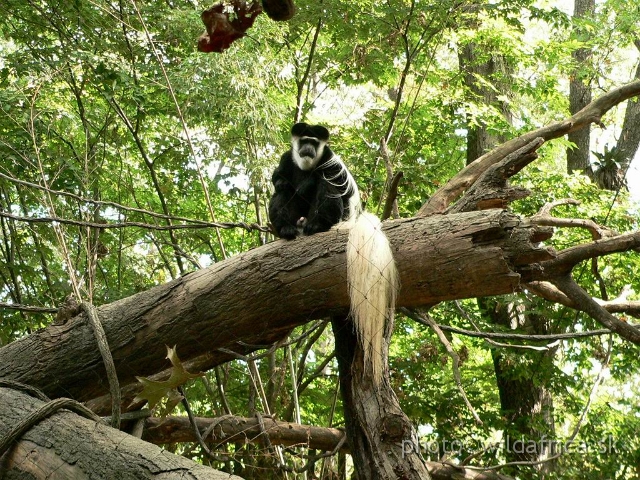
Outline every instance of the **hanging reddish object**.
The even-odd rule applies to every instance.
[[[236,40],[245,36],[247,31],[253,24],[257,16],[264,10],[270,18],[277,21],[288,20],[295,14],[295,7],[292,0],[262,0],[262,4],[256,0],[248,4],[245,0],[232,0],[228,2],[217,4],[202,12],[201,18],[207,30],[198,40],[198,50],[205,53],[214,52],[223,52]]]
[[[248,4],[242,0],[237,0],[228,5],[222,4],[217,4],[202,12],[201,18],[206,28],[206,32],[198,39],[198,50],[205,52],[222,52],[230,46],[232,42],[246,35],[245,31],[252,26],[258,14],[262,13],[262,8],[259,2]],[[229,18],[233,13],[233,19]]]

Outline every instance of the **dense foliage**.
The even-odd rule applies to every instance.
[[[640,1],[603,0],[590,18],[574,19],[563,2],[458,0],[322,1],[298,0],[296,16],[279,24],[260,14],[252,30],[223,54],[202,54],[195,48],[202,29],[199,13],[210,5],[196,1],[138,2],[111,1],[4,0],[0,6],[0,307],[0,347],[52,322],[56,309],[71,292],[98,305],[114,301],[272,240],[270,234],[247,228],[214,229],[210,222],[266,224],[271,172],[287,144],[290,125],[298,119],[329,125],[333,148],[353,170],[369,210],[381,212],[390,172],[404,171],[398,200],[400,216],[412,216],[432,193],[465,165],[468,132],[478,126],[503,139],[569,116],[568,80],[576,75],[589,80],[595,95],[633,79],[638,58]],[[497,349],[512,378],[531,375],[552,394],[554,422],[530,419],[549,439],[565,442],[576,432],[577,446],[558,459],[550,472],[528,465],[504,471],[522,478],[640,478],[638,395],[640,382],[637,347],[609,335],[554,342],[498,342],[448,333],[460,361],[462,386],[482,423],[477,422],[458,391],[446,350],[431,329],[399,315],[391,351],[392,380],[404,410],[420,428],[426,456],[435,461],[443,455],[478,466],[505,463],[503,436],[508,429],[508,412],[501,411],[493,366]],[[290,335],[297,342],[256,359],[260,378],[242,361],[228,363],[189,385],[186,392],[200,416],[251,415],[256,411],[319,426],[342,425],[331,332],[323,322],[308,324]],[[532,215],[548,202],[569,197],[582,203],[554,209],[558,216],[588,218],[619,232],[638,230],[637,211],[627,191],[601,190],[583,174],[565,174],[567,142],[560,139],[542,148],[541,158],[516,178],[534,193],[512,207],[522,215]],[[579,281],[593,296],[614,298],[627,288],[633,301],[640,290],[640,257],[635,253],[608,257],[581,267]],[[543,319],[548,334],[599,329],[591,318],[525,293],[489,301]],[[282,478],[274,450],[246,444],[220,447],[233,455],[229,462],[213,462],[192,446],[174,446],[177,451],[249,478]],[[430,314],[439,324],[497,332],[526,331],[522,324],[496,325],[474,299],[437,306]],[[461,50],[472,45],[478,62],[500,62],[491,76],[476,75],[474,81],[496,92],[500,105],[507,105],[512,121],[507,121],[500,107],[470,89],[461,68]],[[626,103],[605,117],[606,129],[592,131],[592,160],[598,168],[618,139]],[[558,249],[592,240],[583,229],[558,229],[551,242]],[[315,474],[332,479],[342,464],[337,458],[318,461]],[[590,50],[589,61],[576,66],[571,54],[579,48]],[[300,465],[304,462],[285,452],[285,463]],[[522,343],[546,350],[543,364],[538,350],[521,348]],[[40,313],[19,306],[44,307]],[[291,384],[298,381],[296,400]]]

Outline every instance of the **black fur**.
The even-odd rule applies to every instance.
[[[349,186],[353,180],[341,161],[335,161],[333,153],[326,143],[329,138],[329,133],[325,127],[297,123],[292,128],[292,149],[283,154],[279,165],[271,176],[275,191],[269,203],[269,217],[277,235],[282,238],[292,239],[301,234],[309,235],[328,230],[333,226],[349,216],[349,199],[354,190]],[[294,159],[294,155],[301,157],[308,157],[310,168],[303,171]]]

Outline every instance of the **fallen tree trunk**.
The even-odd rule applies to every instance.
[[[0,458],[0,476],[7,479],[18,478],[40,479],[127,478],[143,479],[164,478],[226,480],[241,479],[236,476],[220,472],[196,463],[186,458],[164,451],[158,447],[107,426],[85,418],[66,410],[62,410],[35,425]],[[0,438],[4,438],[13,426],[19,423],[23,418],[42,406],[44,402],[19,391],[0,387]]]
[[[231,442],[249,442],[264,445],[303,446],[314,450],[329,451],[340,450],[346,452],[351,450],[346,440],[344,431],[333,428],[327,428],[281,421],[262,416],[264,431],[257,418],[234,417],[230,415],[225,417],[215,418],[196,417],[195,422],[202,434],[214,425],[210,435],[204,440],[219,445]],[[165,418],[152,417],[145,420],[143,439],[158,445],[176,443],[197,442],[197,438],[187,417],[170,416]],[[435,462],[426,462],[428,470],[433,480],[467,479],[480,480],[511,480],[511,478],[494,472],[482,472],[447,463]]]
[[[332,230],[325,233],[290,241],[277,241],[146,291],[102,307],[98,309],[115,363],[121,387],[134,382],[136,376],[150,375],[167,367],[165,345],[176,345],[181,359],[187,360],[207,353],[205,369],[269,345],[285,337],[291,329],[310,320],[343,313],[348,309],[345,255],[347,230]],[[519,290],[521,283],[535,279],[536,264],[552,257],[546,249],[538,247],[536,243],[550,236],[546,227],[534,226],[503,210],[483,211],[385,222],[385,231],[391,242],[401,278],[401,290],[397,306],[415,307],[454,299],[510,293]],[[52,325],[0,349],[0,378],[22,382],[39,388],[52,398],[66,396],[84,402],[107,392],[106,376],[91,328],[81,314],[60,325]]]
[[[270,417],[264,416],[260,420],[254,417],[250,418],[229,415],[219,418],[211,418],[195,417],[195,422],[205,441],[220,445],[227,443],[255,443],[261,445],[303,446],[316,450],[327,451],[332,451],[340,446],[340,442],[344,443],[343,451],[348,451],[344,431],[336,428],[331,428],[312,426],[277,420]],[[157,445],[198,441],[187,416],[169,416],[164,418],[151,417],[145,420],[142,439]],[[211,428],[210,432],[205,438],[204,433]]]

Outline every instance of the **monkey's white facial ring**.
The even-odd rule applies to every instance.
[[[293,137],[292,142],[292,149],[293,159],[300,169],[304,171],[310,170],[316,167],[318,162],[322,157],[326,143],[313,137]]]

